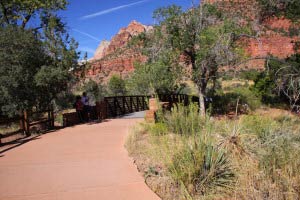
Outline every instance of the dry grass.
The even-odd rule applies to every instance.
[[[183,110],[177,110],[157,124],[144,124],[138,127],[128,139],[127,148],[136,161],[150,188],[165,200],[178,199],[246,199],[269,199],[273,200],[300,199],[300,121],[297,116],[293,115],[286,111],[275,109],[264,109],[250,115],[245,115],[234,121],[226,119],[216,120],[211,118],[201,119],[190,113],[186,114]],[[219,164],[207,165],[209,163],[201,159],[213,154],[207,154],[207,147],[215,149],[214,154],[225,156]],[[220,176],[212,176],[218,169],[220,173],[225,170],[228,175],[234,175],[234,181],[226,175],[220,180]],[[210,166],[207,171],[203,170],[203,166]],[[220,168],[212,167],[219,165]],[[212,155],[211,159],[216,158]]]

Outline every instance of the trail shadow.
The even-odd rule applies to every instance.
[[[21,146],[31,141],[40,139],[40,135],[36,135],[36,136],[27,137],[23,138],[13,141],[6,143],[1,146],[0,154],[2,154],[17,147]],[[2,157],[5,155],[0,155]],[[8,148],[5,148],[6,147]]]
[[[0,154],[1,154],[8,151],[20,146],[21,146],[31,141],[41,139],[41,136],[50,133],[52,133],[64,128],[65,127],[60,126],[56,126],[54,129],[42,131],[30,134],[32,135],[30,136],[26,136],[19,138],[18,139],[3,143],[0,146]],[[0,157],[4,157],[2,156],[0,155]]]

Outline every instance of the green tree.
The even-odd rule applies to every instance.
[[[113,75],[110,79],[108,83],[108,86],[109,94],[115,96],[122,96],[126,94],[127,93],[126,88],[125,80],[121,77],[117,75]]]
[[[295,54],[284,60],[275,57],[271,57],[267,59],[266,66],[267,70],[263,72],[259,75],[255,81],[254,89],[260,94],[261,94],[264,101],[272,104],[281,102],[288,103],[291,110],[298,111],[300,110],[300,103],[299,105],[300,97],[300,54]]]
[[[66,9],[67,4],[67,0],[46,0],[48,1],[42,0],[1,0],[0,5],[0,23],[2,27],[11,25],[18,26],[24,28],[28,25],[29,21],[34,18],[39,17],[40,21],[40,25],[36,27],[31,28],[38,29],[43,28],[48,20],[50,15],[52,15],[57,11]]]
[[[226,65],[228,66],[238,60],[240,56],[238,49],[234,42],[245,29],[239,27],[234,21],[230,21],[223,17],[220,13],[214,6],[207,4],[202,4],[198,7],[194,7],[186,12],[182,12],[180,7],[174,6],[159,9],[154,12],[154,16],[158,22],[158,26],[154,29],[155,38],[152,44],[151,60],[159,60],[163,56],[167,55],[172,63],[178,63],[181,55],[187,57],[188,63],[191,64],[191,72],[192,79],[198,88],[201,115],[205,115],[205,108],[204,99],[207,94],[207,87],[211,81],[214,87],[217,77],[218,67]]]
[[[263,18],[276,15],[277,16],[284,16],[290,19],[295,20],[300,18],[300,1],[294,0],[259,0],[259,4],[260,3],[262,8],[262,12],[261,13]]]
[[[57,11],[66,8],[67,1],[63,0],[52,0],[48,1],[36,0],[4,0],[0,2],[0,24],[1,38],[0,49],[2,56],[0,60],[1,71],[0,78],[8,83],[3,84],[1,92],[7,98],[2,100],[1,109],[5,114],[17,113],[20,109],[29,109],[33,106],[42,107],[48,106],[59,94],[65,92],[68,88],[72,79],[71,69],[76,68],[79,54],[76,52],[77,44],[74,39],[70,38],[65,28],[66,26],[57,14]],[[18,98],[14,101],[9,101],[14,97],[15,93],[19,93]],[[35,17],[35,23],[28,22]],[[35,27],[31,24],[39,24]],[[31,89],[30,91],[23,88]],[[10,73],[10,77],[6,74]],[[17,73],[11,73],[13,71]]]
[[[88,93],[89,96],[95,101],[99,101],[103,99],[107,93],[107,89],[106,86],[100,83],[98,83],[92,80],[90,80],[83,86],[83,90]]]
[[[36,104],[36,98],[38,97],[37,90],[37,86],[35,82],[34,77],[41,67],[45,62],[46,56],[42,47],[41,42],[36,39],[32,32],[21,29],[17,27],[9,27],[5,28],[0,28],[0,94],[1,98],[0,101],[1,111],[6,114],[14,114],[20,110],[30,108]]]
[[[164,94],[170,94],[176,92],[179,86],[176,77],[177,77],[176,72],[173,71],[171,67],[159,61],[152,63],[138,64],[135,66],[135,70],[128,80],[127,82],[128,90],[133,94],[145,95]]]

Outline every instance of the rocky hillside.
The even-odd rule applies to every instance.
[[[241,40],[245,51],[248,56],[254,59],[238,66],[238,68],[243,70],[252,69],[257,69],[259,70],[264,68],[264,59],[258,59],[270,55],[270,54],[280,58],[285,58],[295,53],[295,47],[300,41],[300,37],[299,25],[291,20],[284,17],[270,16],[264,16],[262,19],[261,10],[258,2],[254,0],[205,0],[205,3],[216,5],[223,12],[240,21],[241,24],[247,24],[250,20],[252,28],[257,34],[255,38],[246,37]],[[125,77],[134,70],[134,62],[145,62],[148,58],[142,54],[139,49],[131,48],[127,45],[132,38],[138,34],[152,30],[152,27],[143,25],[133,20],[127,27],[123,28],[109,41],[102,41],[96,51],[94,56],[91,61],[91,67],[87,73],[88,78],[91,78],[97,81],[106,81],[114,74],[118,74]]]
[[[127,27],[119,29],[121,30],[109,41],[102,41],[99,45],[96,51],[94,56],[91,60],[91,67],[87,73],[87,77],[99,81],[101,80],[106,81],[114,74],[117,74],[125,77],[134,70],[134,62],[144,62],[148,59],[142,53],[135,49],[127,47],[129,41],[135,36],[141,33],[146,32],[151,30],[153,28],[150,26],[146,26],[136,21],[132,21]]]
[[[257,33],[256,38],[249,38],[245,37],[243,43],[244,48],[247,55],[251,58],[257,58],[239,66],[240,69],[257,69],[259,70],[264,68],[264,59],[258,59],[271,55],[275,56],[279,58],[285,58],[295,53],[296,46],[300,41],[300,29],[299,22],[295,22],[282,16],[268,16],[262,15],[263,11],[258,2],[254,0],[206,0],[206,2],[217,6],[221,10],[225,12],[232,17],[237,18],[244,24],[250,21],[253,29]]]

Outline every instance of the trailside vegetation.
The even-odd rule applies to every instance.
[[[21,1],[17,0],[9,1],[3,0],[0,4],[0,52],[1,56],[0,61],[0,93],[1,97],[0,104],[0,113],[6,115],[14,115],[24,109],[30,109],[34,106],[38,108],[43,108],[54,102],[56,98],[67,91],[72,80],[72,74],[71,69],[76,68],[78,59],[77,44],[75,40],[70,38],[66,30],[66,25],[57,14],[57,11],[66,9],[67,1],[63,0],[39,1],[31,0]]]

